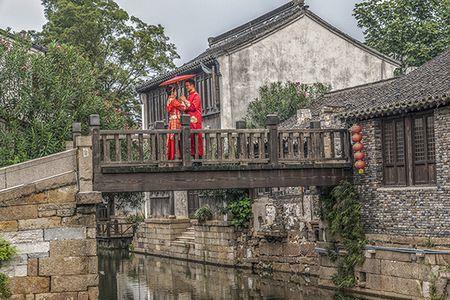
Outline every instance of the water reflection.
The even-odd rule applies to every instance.
[[[348,300],[356,298],[336,297],[334,292],[314,287],[310,279],[299,276],[295,277],[287,274],[278,274],[269,278],[257,275],[248,270],[240,270],[177,260],[134,254],[130,255],[126,252],[104,251],[99,254],[100,286],[100,299],[109,300],[180,300],[203,299],[285,299],[291,300],[342,299]]]

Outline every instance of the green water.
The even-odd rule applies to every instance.
[[[100,299],[107,300],[161,300],[221,299],[263,299],[314,300],[321,299],[328,300],[352,300],[357,298],[338,295],[333,291],[314,287],[316,278],[311,278],[283,273],[259,275],[246,270],[214,266],[172,259],[132,254],[126,252],[102,251],[99,255],[100,287]]]

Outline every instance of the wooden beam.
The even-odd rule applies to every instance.
[[[351,178],[352,174],[351,166],[347,164],[330,164],[326,166],[311,166],[301,167],[297,166],[276,168],[253,168],[249,166],[235,166],[228,168],[211,168],[207,167],[193,168],[178,168],[166,169],[160,172],[156,172],[151,169],[128,167],[113,167],[103,168],[102,173],[95,175],[94,190],[104,192],[142,192],[172,190],[191,190],[214,189],[247,188],[304,186],[329,186],[338,184],[342,180]]]

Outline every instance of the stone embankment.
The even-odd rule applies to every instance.
[[[32,299],[36,300],[63,299],[98,299],[98,285],[95,204],[101,201],[101,194],[93,192],[89,185],[89,168],[93,168],[89,137],[77,137],[77,148],[50,156],[6,168],[0,169],[0,237],[10,242],[18,250],[14,260],[1,267],[0,272],[10,276],[9,287],[14,299]]]

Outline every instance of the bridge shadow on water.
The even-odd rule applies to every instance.
[[[366,299],[338,294],[334,291],[319,288],[314,285],[314,278],[310,279],[301,276],[286,274],[258,275],[249,270],[229,268],[171,259],[135,254],[131,254],[126,251],[108,251],[104,250],[99,253],[100,291],[100,300],[175,300],[208,299],[262,299],[315,300],[319,299],[328,300],[347,300]]]

